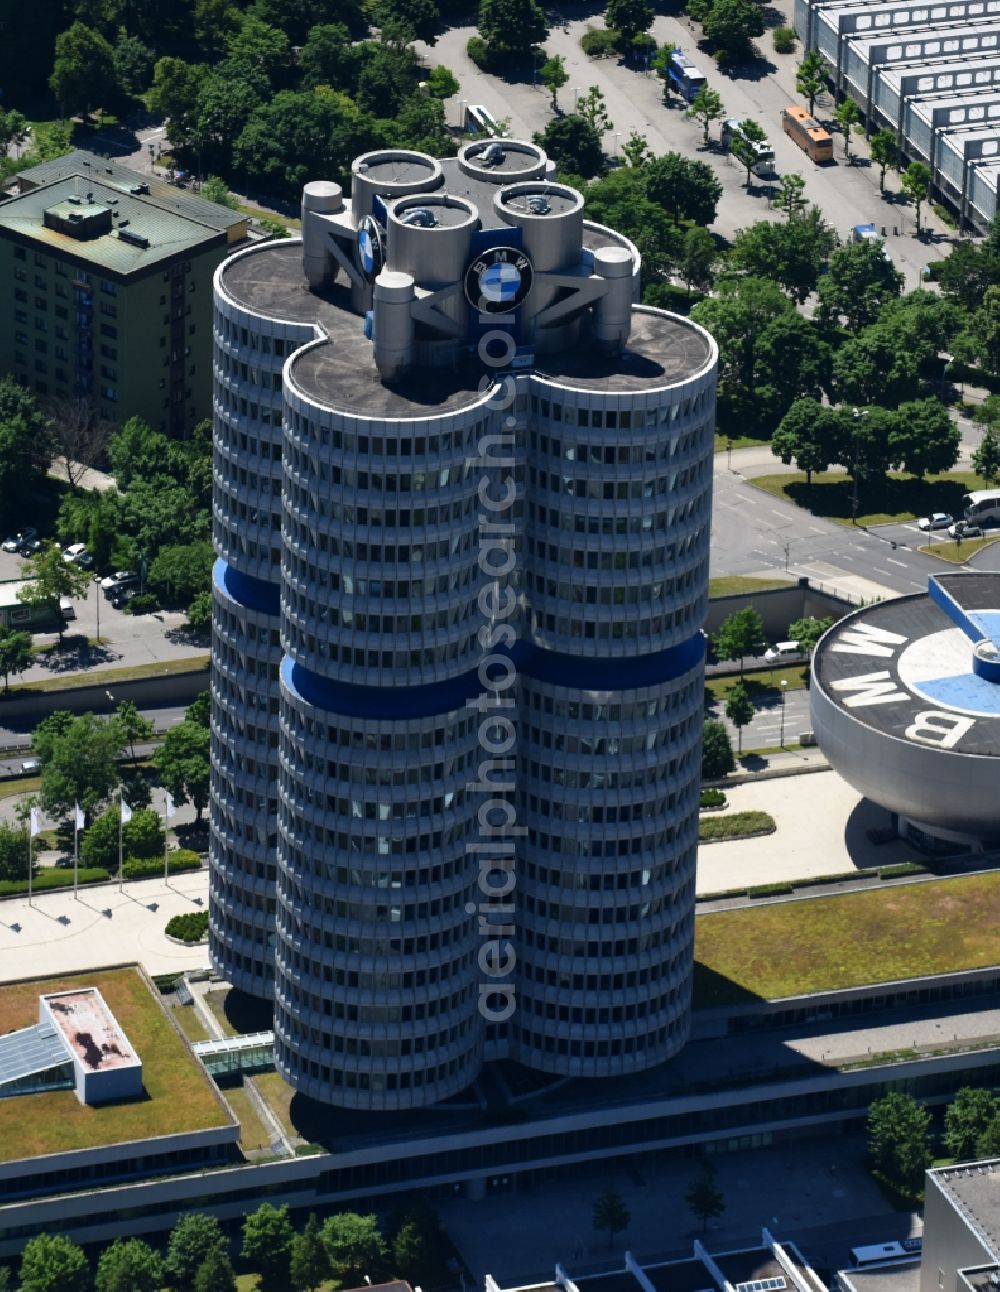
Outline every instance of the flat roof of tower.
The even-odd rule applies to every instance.
[[[1000,1256],[1000,1160],[993,1159],[965,1166],[940,1168],[933,1171],[933,1176],[942,1191],[951,1198],[958,1211],[962,1213],[986,1242],[993,1257]]]
[[[303,272],[301,239],[265,243],[237,256],[225,264],[220,280],[228,295],[239,304],[255,312],[271,318],[293,322],[325,324],[329,318],[341,311],[333,294],[311,291]]]
[[[538,374],[570,388],[598,391],[603,394],[635,392],[667,386],[690,379],[709,366],[712,360],[712,347],[707,335],[683,318],[640,307],[633,307],[629,342],[623,353],[613,357],[604,356],[591,346],[570,347],[565,351],[537,356],[535,369]]]

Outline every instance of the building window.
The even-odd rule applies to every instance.
[[[102,397],[111,401],[117,401],[117,394],[114,388],[110,386],[105,386],[101,388],[101,393]]]
[[[21,289],[17,289],[15,292],[15,301],[22,303],[27,303],[27,293]]]
[[[35,308],[43,311],[47,309],[47,302],[46,298],[36,296],[35,301]]]
[[[15,266],[14,275],[15,280],[21,282],[26,282],[27,276],[24,270],[16,267]]]
[[[15,310],[15,321],[21,323],[27,323],[27,312],[24,310]]]
[[[26,250],[22,247],[15,247],[14,254],[15,259],[24,261],[26,258]]]
[[[117,340],[118,333],[116,327],[106,324],[101,324],[101,335],[112,339]]]
[[[113,296],[117,296],[118,290],[117,285],[107,280],[101,280],[100,289],[103,293]]]
[[[40,253],[36,252],[34,256],[34,264],[39,267],[43,268],[47,267],[47,259]]]
[[[102,315],[114,318],[117,318],[117,307],[112,304],[102,302],[100,307]]]

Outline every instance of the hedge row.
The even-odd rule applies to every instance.
[[[739,898],[751,898],[781,894],[785,895],[810,887],[862,879],[873,879],[886,880],[912,875],[928,873],[928,868],[918,863],[907,863],[890,864],[880,868],[860,869],[793,880],[726,890],[699,896],[699,901]]]
[[[73,886],[73,873],[71,868],[47,868],[40,870],[32,879],[32,893]],[[110,878],[108,870],[100,867],[81,867],[78,872],[78,882],[82,885],[105,881]],[[0,896],[10,896],[27,893],[28,889],[27,880],[0,880]]]
[[[163,873],[164,863],[162,858],[130,858],[125,859],[122,869],[124,878],[128,880],[135,880],[156,877]],[[174,874],[201,869],[200,856],[192,850],[178,849],[168,854],[168,874]]]

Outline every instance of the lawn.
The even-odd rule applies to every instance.
[[[0,1033],[34,1024],[38,1019],[38,994],[88,985],[97,986],[143,1062],[144,1099],[98,1107],[81,1106],[72,1090],[25,1095],[0,1101],[0,1162],[227,1125],[228,1116],[211,1082],[174,1030],[159,1001],[137,970],[127,968],[9,984],[0,989]]]
[[[1000,929],[992,915],[1000,896],[1000,872],[900,885],[887,888],[701,915],[696,918],[696,952],[695,1005],[702,1008],[756,998],[774,999],[806,993],[990,966],[1000,963]]]
[[[709,583],[709,597],[712,598],[751,593],[790,586],[791,580],[780,577],[768,578],[734,575],[711,577]]]
[[[27,691],[60,691],[95,685],[108,685],[123,681],[207,670],[209,666],[210,656],[205,654],[179,659],[167,660],[125,667],[95,670],[58,676],[11,687],[12,697]]]
[[[919,547],[919,551],[955,564],[963,564],[974,554],[1000,540],[1000,536],[994,535],[980,538],[963,540],[961,544],[951,541],[932,542],[927,545]]]
[[[165,1002],[167,1008],[170,1009],[173,1020],[191,1043],[210,1039],[210,1034],[197,1009],[190,1005],[186,1006]]]
[[[244,1152],[249,1152],[270,1147],[270,1135],[247,1092],[241,1087],[237,1086],[223,1091],[223,1096],[231,1106],[241,1125],[240,1145]]]
[[[704,817],[699,820],[699,842],[723,841],[758,836],[775,832],[776,827],[775,821],[768,813],[761,811],[744,811],[709,817]]]
[[[956,471],[928,477],[922,480],[894,471],[880,484],[869,489],[860,488],[857,524],[868,525],[907,521],[937,511],[961,514],[962,497],[967,491],[988,487],[975,473]],[[790,502],[818,516],[843,524],[851,524],[853,485],[847,476],[815,476],[811,484],[807,484],[805,473],[797,472],[780,475],[764,475],[752,478],[751,483],[759,489]]]
[[[225,1002],[229,988],[206,991],[205,996],[205,1002],[221,1028],[226,1037],[236,1037],[239,1033],[230,1021],[225,1012]]]
[[[38,792],[41,786],[41,778],[37,776],[31,777],[13,778],[0,783],[0,799]],[[29,751],[25,751],[25,757],[29,756]]]
[[[736,449],[766,445],[771,442],[767,439],[743,435],[729,436],[716,430],[714,445],[715,453],[726,452],[728,448]]]
[[[276,1071],[254,1075],[252,1081],[289,1138],[300,1138],[300,1134],[290,1117],[290,1108],[295,1092],[280,1076]]]
[[[758,708],[771,702],[776,703],[780,702],[782,680],[786,683],[785,690],[805,690],[807,667],[799,665],[765,670],[746,671],[742,679],[754,704]],[[705,678],[705,690],[710,692],[714,701],[723,702],[731,689],[741,681],[738,673]]]

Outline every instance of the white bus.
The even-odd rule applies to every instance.
[[[749,164],[753,174],[760,178],[774,178],[776,173],[774,148],[767,139],[759,142],[749,140],[744,133],[741,122],[736,117],[724,120],[720,133],[720,142],[723,148],[729,151],[744,165]]]
[[[862,1269],[883,1264],[914,1260],[920,1256],[922,1248],[922,1241],[919,1237],[900,1240],[876,1245],[862,1246],[851,1249],[851,1269]]]
[[[963,514],[966,521],[985,527],[1000,525],[1000,489],[993,489],[970,492],[963,497]]]

